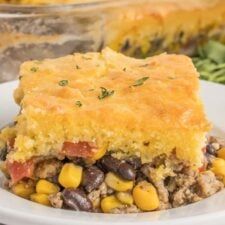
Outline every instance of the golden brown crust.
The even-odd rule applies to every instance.
[[[202,104],[198,96],[199,83],[198,74],[191,61],[188,57],[180,55],[170,55],[164,54],[143,60],[129,58],[105,48],[102,53],[77,54],[55,59],[48,59],[41,62],[33,61],[24,63],[21,68],[21,77],[20,85],[15,93],[15,97],[22,107],[22,114],[18,116],[16,145],[17,153],[12,153],[12,158],[19,160],[30,157],[34,154],[49,154],[59,149],[64,141],[95,141],[99,147],[106,146],[108,150],[113,150],[117,152],[125,152],[129,154],[141,154],[143,161],[149,161],[155,156],[165,152],[169,154],[175,147],[179,156],[186,160],[193,160],[194,164],[199,164],[201,159],[201,148],[204,141],[205,133],[211,128],[205,117]],[[104,87],[110,91],[114,90],[114,94],[103,99],[97,98],[101,93],[100,87]],[[149,77],[141,86],[132,86],[144,77]],[[68,85],[63,87],[58,84],[62,80],[68,80]],[[76,106],[76,101],[82,102],[82,107]],[[145,146],[143,142],[150,142],[149,146]]]

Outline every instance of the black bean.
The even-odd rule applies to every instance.
[[[90,166],[92,167],[87,168],[84,172],[82,183],[82,184],[87,192],[90,192],[97,188],[103,183],[104,179],[104,173],[99,169],[95,166]]]
[[[136,176],[136,172],[133,167],[129,164],[125,162],[122,162],[119,167],[118,170],[118,174],[123,178],[127,180],[134,180]]]
[[[121,163],[121,161],[109,155],[107,155],[103,157],[101,161],[101,164],[103,168],[107,171],[113,172],[117,173],[119,167]]]
[[[60,185],[58,181],[59,174],[57,174],[51,177],[48,177],[47,180],[53,183]]]
[[[216,156],[216,149],[211,145],[213,144],[209,144],[207,145],[206,146],[206,153],[210,154],[211,155]]]
[[[131,48],[130,41],[127,39],[122,46],[121,49],[122,52],[129,50],[130,46]]]
[[[5,161],[6,160],[7,152],[7,147],[4,147],[0,149],[0,161]]]
[[[78,211],[84,211],[91,212],[93,209],[92,203],[91,202],[86,195],[84,191],[80,189],[69,188],[62,190],[62,195],[63,201],[66,207],[68,207],[71,209]]]
[[[130,157],[126,159],[126,162],[130,164],[132,167],[133,165],[133,168],[137,170],[138,169],[140,168],[142,164],[141,163],[141,159],[139,157],[135,156],[131,157]]]

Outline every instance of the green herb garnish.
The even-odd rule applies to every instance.
[[[38,71],[38,67],[33,67],[29,70],[32,72],[37,72]]]
[[[172,80],[176,79],[176,77],[170,76],[169,75],[168,79]]]
[[[140,79],[136,80],[134,84],[132,86],[136,87],[139,86],[143,85],[145,81],[149,79],[149,77],[143,77]]]
[[[196,56],[192,58],[193,62],[194,63],[196,68],[200,74],[200,78],[204,80],[207,80],[219,83],[225,84],[225,45],[215,41],[209,41],[209,42],[202,46],[198,48],[197,54]]]
[[[113,90],[107,90],[106,88],[102,87],[100,87],[101,91],[101,93],[98,97],[100,100],[110,96],[114,94],[115,91]]]
[[[69,80],[61,80],[61,82],[60,80],[58,84],[61,86],[67,86],[69,82],[67,81]]]
[[[75,102],[76,106],[81,107],[82,105],[81,101],[77,101]]]

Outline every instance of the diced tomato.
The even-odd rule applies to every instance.
[[[198,170],[200,173],[205,171],[206,169],[204,164],[203,167],[202,165],[199,169],[198,167]]]
[[[7,162],[6,166],[12,180],[12,183],[16,183],[24,178],[28,178],[32,177],[34,169],[34,165],[33,160],[30,160],[24,163],[16,162],[17,161],[10,163],[12,162]]]
[[[89,158],[93,156],[97,150],[93,143],[85,142],[71,143],[73,142],[64,142],[62,150],[62,153],[67,156],[74,157]]]

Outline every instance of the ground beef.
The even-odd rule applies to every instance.
[[[214,173],[210,171],[206,171],[201,173],[194,171],[185,163],[178,159],[174,156],[169,157],[171,158],[157,157],[156,162],[143,165],[141,171],[147,178],[156,188],[159,196],[160,204],[159,209],[167,209],[173,207],[177,207],[198,201],[215,193],[222,189],[224,185],[215,177]],[[164,169],[165,168],[172,168],[171,171]]]
[[[62,196],[61,192],[56,193],[58,194],[53,194],[49,196],[49,200],[51,204],[54,208],[61,208],[63,207],[63,203]]]
[[[197,186],[199,194],[199,195],[203,197],[203,198],[208,197],[214,194],[220,190],[224,187],[224,184],[215,177],[214,173],[210,171],[205,171],[207,172],[200,173],[197,179]]]
[[[34,174],[36,175],[34,176],[42,179],[51,178],[57,175],[61,170],[63,163],[60,161],[56,159],[49,159],[38,163],[35,170]]]
[[[160,204],[159,209],[166,209],[170,208],[169,197],[169,193],[167,189],[164,184],[165,177],[161,178],[163,179],[158,179],[157,170],[153,168],[148,168],[148,173],[146,174],[149,180],[153,183],[157,190],[159,196]]]
[[[191,203],[196,202],[201,200],[202,198],[197,195],[196,193],[192,192],[192,190],[187,187],[183,187],[185,188],[182,188],[177,191],[173,194],[171,198],[172,204],[173,207],[177,207],[188,204],[189,203]]]
[[[136,207],[138,206],[133,205],[127,206],[128,205],[121,207],[120,208],[116,208],[110,211],[112,212],[109,213],[118,214],[122,214],[135,213],[139,213],[142,211]]]

